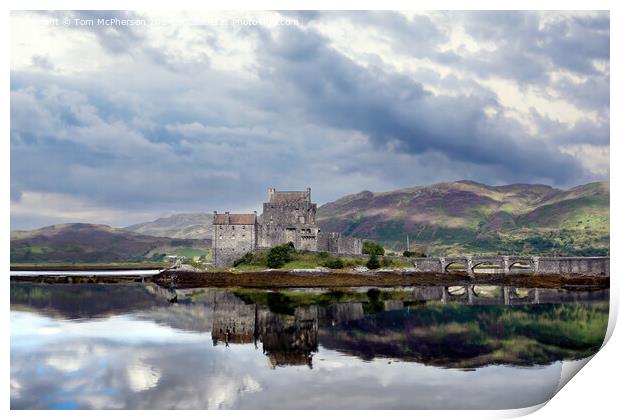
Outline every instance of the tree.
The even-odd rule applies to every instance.
[[[363,254],[376,255],[384,255],[385,251],[383,247],[378,243],[373,241],[365,241],[363,244],[362,252]]]
[[[267,256],[267,266],[270,268],[279,268],[291,260],[290,252],[291,250],[290,246],[287,244],[272,247]]]
[[[407,250],[403,252],[403,256],[409,258],[422,258],[427,257],[427,255],[424,250],[416,251],[411,251]]]
[[[366,267],[369,269],[376,269],[380,268],[381,265],[378,258],[376,254],[370,254],[370,257],[366,264]]]
[[[332,269],[341,269],[344,267],[344,263],[342,259],[341,258],[333,257],[329,257],[321,264],[325,267]]]
[[[240,258],[234,261],[233,266],[236,267],[242,264],[251,264],[254,256],[252,253],[248,252]]]

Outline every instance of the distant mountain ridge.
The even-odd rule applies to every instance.
[[[325,204],[318,209],[317,222],[323,230],[342,232],[347,235],[377,240],[391,248],[398,250],[405,249],[408,234],[410,243],[415,247],[425,248],[433,254],[484,253],[525,253],[553,255],[573,254],[578,255],[609,255],[609,182],[595,182],[566,190],[556,189],[546,185],[518,184],[499,186],[489,186],[471,181],[458,181],[378,193],[365,191]]]
[[[433,254],[480,253],[529,253],[545,255],[607,255],[609,251],[609,182],[596,182],[564,190],[540,184],[518,184],[495,186],[464,180],[376,193],[364,191],[346,196],[318,207],[317,222],[324,231],[342,232],[346,235],[376,240],[397,251],[406,249],[407,234],[412,248],[423,248]],[[127,228],[138,232],[153,235],[165,234],[170,237],[189,238],[210,238],[212,231],[212,215],[205,213],[175,215]]]
[[[588,255],[609,255],[609,182],[596,182],[564,190],[537,184],[517,184],[501,186],[490,186],[470,181],[458,181],[376,193],[366,191],[346,196],[318,207],[317,222],[324,231],[340,232],[346,235],[375,240],[396,251],[405,250],[408,236],[412,248],[426,251],[429,255],[480,254]],[[203,250],[211,244],[213,215],[208,213],[182,213],[122,228],[80,223],[51,226],[31,231],[11,231],[11,261],[122,261],[154,258],[157,254],[186,251],[189,257],[197,253],[188,248],[197,247]]]
[[[132,225],[125,228],[130,231],[147,235],[156,236],[162,236],[171,238],[190,239],[211,239],[213,230],[213,215],[206,213],[182,213],[160,218],[154,221],[141,223]]]
[[[28,262],[81,262],[85,263],[104,262],[149,261],[161,261],[163,255],[181,250],[190,250],[194,253],[199,253],[201,249],[206,254],[211,241],[201,240],[193,240],[148,236],[109,226],[83,223],[69,223],[49,226],[29,231],[11,231],[11,263]]]

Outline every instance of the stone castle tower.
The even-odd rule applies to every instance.
[[[221,215],[214,211],[213,224],[212,255],[215,267],[222,267],[231,266],[236,259],[247,253],[255,250],[257,242],[257,217],[256,213],[250,214],[231,214],[227,212]]]
[[[232,214],[227,212],[223,214],[214,213],[213,225],[214,224],[212,245],[213,259],[215,267],[224,267],[231,266],[235,260],[247,253],[291,242],[297,250],[318,251],[323,251],[335,253],[361,254],[362,248],[362,240],[355,238],[344,237],[339,233],[322,233],[316,222],[317,205],[311,202],[311,189],[307,187],[306,191],[278,191],[274,188],[268,188],[267,201],[263,203],[263,212],[259,219],[255,211],[253,214]]]
[[[317,238],[320,230],[316,223],[316,215],[317,205],[311,202],[311,189],[307,187],[306,191],[278,191],[271,187],[268,191],[268,200],[263,205],[262,219],[259,228],[259,247],[271,247],[285,243],[293,243],[295,249],[317,251]]]

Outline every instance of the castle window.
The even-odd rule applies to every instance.
[[[219,237],[219,239],[222,239],[223,238],[221,234]]]

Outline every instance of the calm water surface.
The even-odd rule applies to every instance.
[[[571,292],[566,290],[508,288],[495,286],[325,290],[253,290],[197,289],[179,292],[177,303],[169,303],[169,292],[152,285],[40,285],[13,283],[11,289],[11,409],[154,409],[283,408],[346,409],[390,408],[489,409],[520,408],[542,403],[554,395],[564,363],[588,357],[598,350],[605,336],[609,306],[608,290]]]

